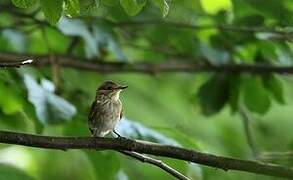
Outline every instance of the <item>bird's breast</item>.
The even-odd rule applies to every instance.
[[[122,107],[122,105],[119,99],[118,101],[108,100],[110,101],[106,101],[103,107],[103,111],[108,118],[106,118],[110,121],[114,121],[119,120],[120,115]]]

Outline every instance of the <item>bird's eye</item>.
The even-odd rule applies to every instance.
[[[110,90],[112,89],[112,88],[110,86],[105,89]]]

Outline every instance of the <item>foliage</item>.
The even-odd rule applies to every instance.
[[[89,135],[87,124],[87,116],[91,102],[94,98],[95,89],[103,80],[110,79],[129,85],[128,89],[122,93],[125,117],[129,119],[117,130],[129,137],[150,140],[162,143],[168,143],[218,154],[249,159],[251,155],[246,142],[239,111],[244,107],[253,119],[251,123],[258,149],[265,151],[292,151],[293,147],[291,111],[292,107],[292,80],[290,76],[271,74],[243,74],[211,72],[194,75],[185,73],[171,73],[150,75],[134,74],[101,74],[57,66],[60,59],[54,59],[55,55],[74,57],[81,62],[101,62],[126,63],[144,62],[151,63],[170,62],[174,59],[183,62],[218,65],[225,64],[238,64],[291,66],[293,61],[292,27],[293,21],[293,0],[152,0],[1,0],[0,5],[0,53],[28,54],[49,56],[49,62],[55,62],[52,66],[38,67],[27,67],[19,69],[0,69],[0,128],[18,131],[34,132],[42,134],[80,136]],[[114,152],[99,152],[85,151],[57,152],[29,149],[26,154],[37,154],[26,167],[15,167],[15,163],[8,166],[4,164],[0,166],[0,174],[11,179],[52,179],[68,179],[74,177],[78,179],[135,179],[139,176],[143,179],[171,179],[168,175],[153,167],[122,156]],[[258,179],[257,175],[214,171],[197,165],[163,159],[169,164],[183,173],[199,179]],[[293,164],[291,159],[272,161],[289,166]],[[2,145],[0,151],[0,163],[2,151],[10,147]],[[36,166],[39,162],[43,166]]]

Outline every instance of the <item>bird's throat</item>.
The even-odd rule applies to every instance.
[[[113,100],[118,101],[120,96],[120,91],[118,91],[114,93],[111,98]]]

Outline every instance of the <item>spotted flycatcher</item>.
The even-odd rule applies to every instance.
[[[115,134],[119,137],[121,136],[115,131],[115,127],[116,125],[122,117],[122,104],[119,98],[120,93],[123,89],[127,88],[127,86],[123,86],[111,81],[105,81],[102,85],[97,88],[96,93],[95,101],[92,104],[88,119],[89,128],[91,132],[94,137],[103,137],[110,132],[116,133]]]

